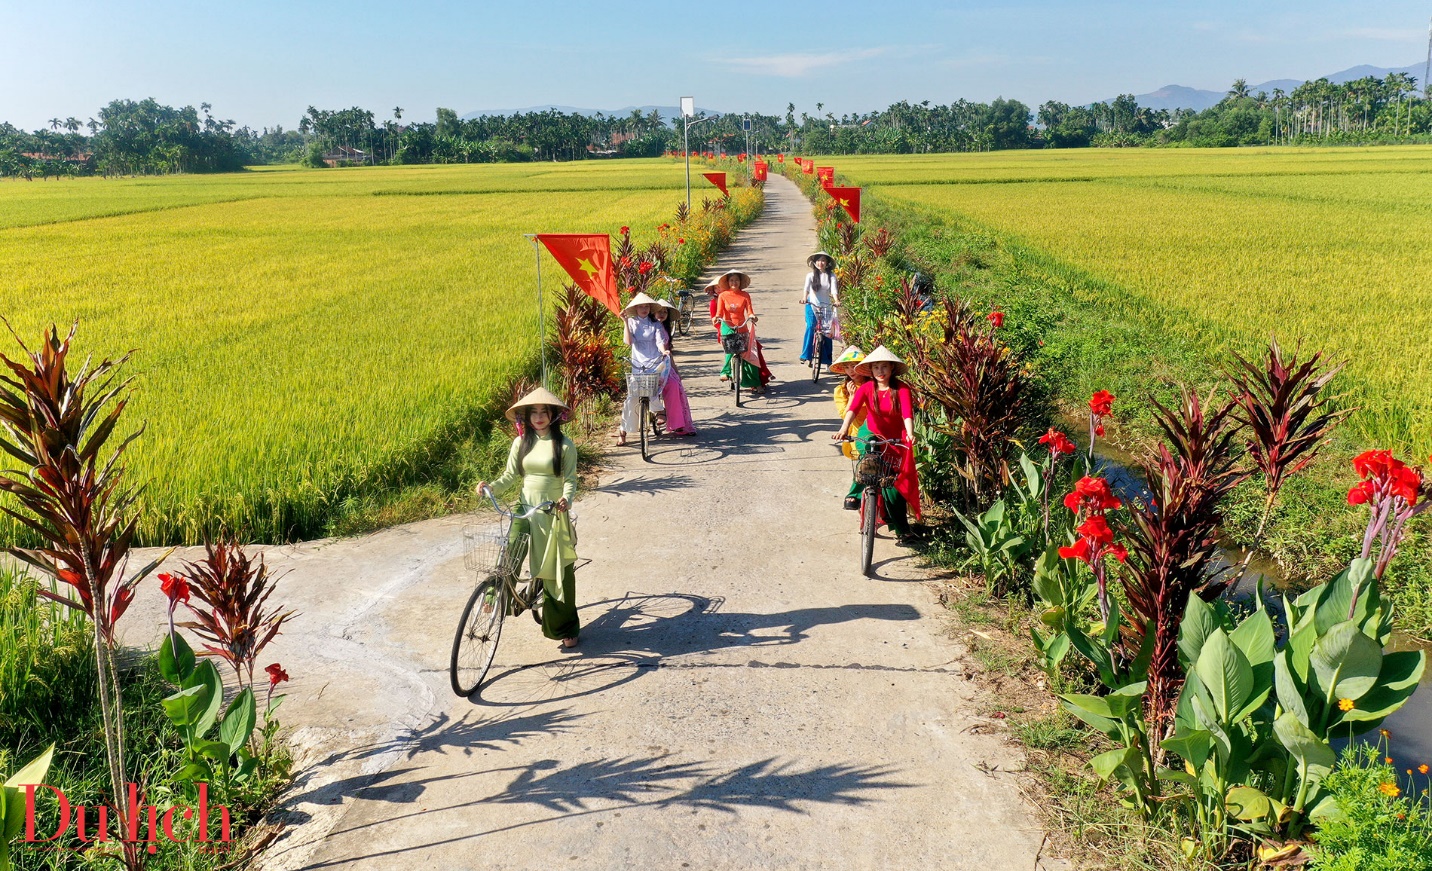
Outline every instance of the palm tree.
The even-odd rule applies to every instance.
[[[1237,78],[1226,95],[1231,98],[1240,99],[1249,97],[1249,87],[1245,79]]]

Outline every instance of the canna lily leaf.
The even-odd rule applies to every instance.
[[[1271,665],[1274,657],[1276,642],[1276,636],[1271,619],[1266,611],[1256,611],[1244,620],[1229,634],[1229,638],[1244,654],[1256,672],[1261,665],[1268,665],[1271,678]]]
[[[1383,655],[1377,685],[1359,699],[1353,710],[1342,713],[1341,721],[1345,723],[1357,723],[1354,733],[1360,733],[1374,727],[1377,722],[1401,708],[1419,686],[1425,668],[1426,658],[1424,651],[1401,651]]]
[[[1365,635],[1354,621],[1346,620],[1335,625],[1315,644],[1311,658],[1311,663],[1317,687],[1331,705],[1341,699],[1358,700],[1375,686],[1382,663],[1382,651],[1374,640]]]
[[[1225,798],[1225,808],[1230,815],[1241,821],[1263,820],[1273,814],[1272,802],[1266,794],[1252,786],[1240,785],[1230,789]]]
[[[1301,683],[1290,665],[1293,654],[1290,649],[1280,651],[1274,661],[1275,679],[1275,691],[1279,705],[1287,712],[1293,715],[1305,727],[1312,724],[1304,696],[1306,689]]]
[[[1088,763],[1101,780],[1108,780],[1116,775],[1119,768],[1132,764],[1136,759],[1138,752],[1136,748],[1120,748],[1102,753],[1092,758]]]
[[[188,643],[178,632],[173,632],[161,643],[158,658],[161,675],[170,683],[182,686],[184,681],[193,674],[196,664],[194,652]]]
[[[223,701],[223,682],[216,667],[211,660],[206,659],[198,665],[190,679],[207,688],[206,704],[199,716],[193,723],[195,736],[201,738],[208,734],[218,717]]]
[[[1207,760],[1212,750],[1212,735],[1208,732],[1201,729],[1189,732],[1176,734],[1172,737],[1161,742],[1160,746],[1164,749],[1177,754],[1195,769],[1200,769]]]
[[[1298,761],[1301,774],[1307,777],[1310,786],[1315,786],[1330,772],[1336,760],[1336,755],[1328,743],[1322,740],[1290,714],[1284,713],[1274,724],[1274,732],[1280,742]]]
[[[168,717],[175,726],[181,728],[192,726],[202,715],[209,703],[209,688],[201,684],[189,687],[167,697],[162,700],[162,704]]]
[[[1248,660],[1221,629],[1215,629],[1203,644],[1195,669],[1213,704],[1215,714],[1220,724],[1232,724],[1235,714],[1243,708],[1253,696],[1253,672]]]
[[[219,724],[219,740],[227,745],[231,754],[236,753],[246,744],[256,725],[256,702],[252,687],[244,687],[231,703]]]
[[[1219,625],[1212,607],[1197,596],[1190,596],[1183,620],[1179,627],[1178,646],[1181,660],[1186,669],[1192,670],[1206,639]]]

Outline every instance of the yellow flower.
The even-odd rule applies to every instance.
[[[1429,765],[1425,763],[1417,767],[1418,772],[1424,775],[1427,775],[1431,769],[1429,769]]]
[[[1356,706],[1352,699],[1343,698],[1338,701],[1338,708],[1344,712],[1350,711]]]
[[[1382,738],[1386,739],[1390,739],[1391,735],[1389,730],[1382,728],[1384,729],[1379,729],[1379,733]]]
[[[1393,760],[1392,757],[1385,757],[1385,764],[1389,765],[1393,764]]]
[[[1385,782],[1380,784],[1378,788],[1384,795],[1394,798],[1399,796],[1401,792],[1400,788],[1395,783]]]

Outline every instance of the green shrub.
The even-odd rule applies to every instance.
[[[1432,837],[1426,789],[1415,791],[1417,781],[1410,775],[1399,778],[1397,771],[1385,760],[1383,747],[1376,745],[1354,745],[1344,750],[1339,763],[1323,783],[1336,801],[1340,816],[1324,821],[1313,837],[1316,844],[1313,861],[1308,867],[1314,871],[1425,871],[1432,868]]]

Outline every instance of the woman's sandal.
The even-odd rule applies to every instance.
[[[858,510],[860,506],[860,501],[859,497],[846,497],[844,500],[843,506],[845,510]]]
[[[627,434],[624,432],[620,432],[617,437],[616,442],[618,446],[626,446],[627,442]]]

